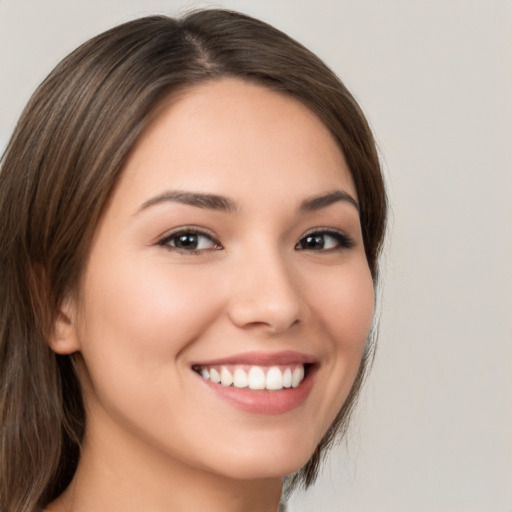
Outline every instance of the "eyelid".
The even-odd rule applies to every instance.
[[[167,247],[173,250],[180,251],[190,254],[211,250],[215,250],[224,249],[219,240],[218,236],[206,228],[194,226],[181,226],[170,230],[156,240],[156,245]],[[171,239],[182,234],[193,234],[208,237],[217,247],[210,249],[188,250],[185,251],[179,248],[173,246],[168,243]],[[315,227],[305,232],[300,238],[295,247],[296,248],[304,238],[316,234],[325,235],[329,235],[337,239],[339,244],[339,248],[333,250],[349,249],[355,246],[356,242],[341,229],[329,227]],[[324,252],[331,251],[334,249],[325,249]],[[308,249],[299,249],[303,251]]]
[[[326,234],[332,236],[337,239],[340,245],[338,250],[343,249],[350,249],[356,245],[356,241],[351,237],[347,233],[340,229],[329,227],[317,227],[309,230],[302,235],[299,241],[296,246],[305,238],[312,235],[319,234],[325,235]],[[328,249],[323,252],[326,252],[333,249]],[[305,248],[300,250],[306,250]]]
[[[181,249],[177,248],[174,248],[168,244],[169,240],[182,234],[194,234],[204,236],[210,238],[217,247],[214,249],[221,249],[223,248],[218,238],[214,233],[209,230],[205,228],[194,226],[180,226],[169,231],[164,234],[157,239],[156,244],[160,246],[169,247],[178,251]],[[189,253],[200,252],[204,250],[205,249],[193,251],[195,250],[183,251]]]

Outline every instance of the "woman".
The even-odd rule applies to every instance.
[[[3,157],[0,186],[1,294],[0,504],[2,511],[169,510],[276,511],[284,476],[292,474],[291,485],[313,483],[323,454],[338,433],[343,433],[372,352],[370,338],[379,255],[385,226],[386,200],[374,142],[364,116],[347,90],[319,59],[275,28],[237,13],[210,9],[176,20],[159,15],[123,24],[85,43],[56,67],[30,100]]]

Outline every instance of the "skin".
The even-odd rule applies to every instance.
[[[81,511],[273,511],[278,508],[282,477],[305,464],[341,407],[355,378],[373,316],[374,294],[370,271],[365,256],[357,207],[343,198],[318,209],[300,210],[303,201],[337,190],[358,199],[343,155],[329,131],[312,112],[296,100],[260,86],[233,79],[223,79],[191,88],[169,99],[135,147],[97,229],[78,294],[64,300],[51,345],[60,354],[79,352],[79,367],[88,420],[82,456],[73,483],[61,497],[46,508],[49,512]],[[247,352],[274,352],[294,350],[314,358],[317,363],[312,390],[301,405],[283,414],[264,415],[238,409],[212,391],[191,367],[196,361],[208,361]],[[226,211],[155,199],[170,190],[221,195],[234,203],[234,208]],[[158,243],[178,227],[206,229],[199,250],[192,252],[176,247],[176,238]],[[323,235],[324,248],[305,249],[300,245],[305,235],[326,228],[342,231],[353,243],[346,248],[330,235]]]

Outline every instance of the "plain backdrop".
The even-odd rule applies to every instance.
[[[390,234],[385,258],[378,354],[349,437],[330,457],[321,478],[312,490],[292,497],[292,512],[512,512],[512,55],[512,2],[508,0],[253,0],[227,0],[214,3],[155,0],[0,0],[0,146],[4,148],[19,114],[35,87],[61,58],[86,39],[118,23],[155,12],[175,14],[200,6],[223,6],[251,14],[277,26],[316,52],[336,71],[358,99],[369,118],[381,150],[392,207]]]

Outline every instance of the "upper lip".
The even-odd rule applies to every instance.
[[[287,350],[289,351],[271,352],[250,352],[242,353],[220,358],[204,361],[197,361],[191,366],[215,366],[225,364],[236,364],[256,366],[281,366],[297,364],[316,364],[318,359],[308,354]]]

